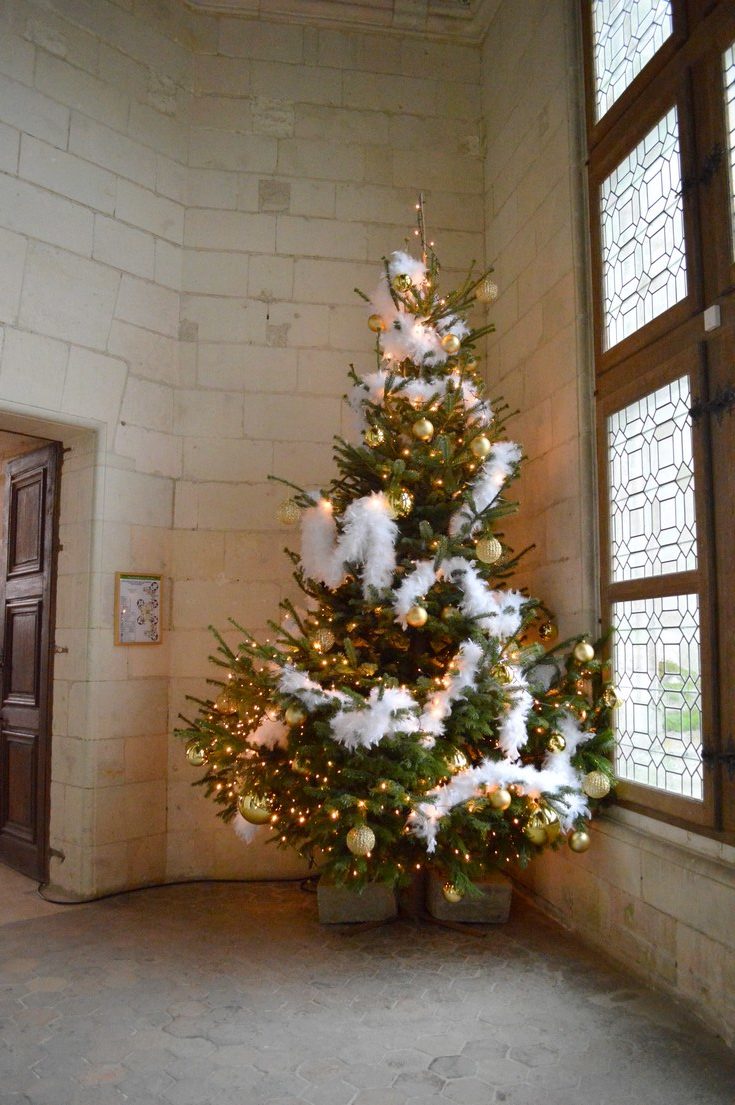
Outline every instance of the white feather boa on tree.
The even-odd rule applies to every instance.
[[[454,536],[469,532],[474,533],[480,524],[476,519],[476,515],[480,514],[495,502],[503,486],[522,457],[522,451],[519,445],[513,442],[496,442],[471,485],[470,492],[474,508],[467,502],[450,519],[449,533]]]
[[[410,608],[421,598],[425,596],[438,579],[444,577],[456,585],[462,594],[460,609],[465,616],[475,619],[482,628],[503,640],[513,637],[520,627],[522,619],[521,609],[526,599],[520,592],[512,590],[507,591],[493,590],[481,576],[474,562],[459,556],[443,560],[435,572],[433,561],[427,560],[419,561],[394,592],[393,608],[396,614],[396,620],[406,629],[407,625],[406,617]]]
[[[485,427],[493,420],[493,413],[489,404],[482,399],[469,381],[460,377],[459,373],[453,373],[448,376],[433,380],[406,377],[389,369],[381,369],[363,377],[360,383],[352,388],[348,401],[359,420],[361,429],[365,428],[366,422],[364,408],[366,402],[379,405],[384,402],[386,395],[386,385],[390,381],[390,394],[406,400],[417,407],[441,400],[451,390],[460,392],[469,424]]]
[[[303,512],[301,561],[305,574],[310,578],[322,582],[332,589],[339,587],[344,580],[350,564],[362,565],[363,595],[368,598],[372,589],[381,592],[390,587],[396,567],[395,546],[399,531],[391,507],[384,492],[375,492],[352,502],[346,509],[342,518],[340,534],[333,515],[331,503],[324,499]]]

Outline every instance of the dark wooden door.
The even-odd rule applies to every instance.
[[[62,452],[60,443],[53,443],[7,462],[4,490],[4,543],[0,573],[0,604],[2,656],[0,718],[0,859],[29,876],[40,879],[47,878],[51,726],[52,657],[54,616],[59,477]]]

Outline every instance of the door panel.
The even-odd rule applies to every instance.
[[[0,676],[0,859],[33,878],[43,879],[47,876],[51,731],[52,658],[55,591],[55,552],[57,544],[59,471],[61,460],[61,445],[54,443],[6,462],[4,509],[4,544],[0,569],[0,639],[2,643],[2,670]]]

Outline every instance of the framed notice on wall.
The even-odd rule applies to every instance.
[[[161,642],[161,575],[117,572],[115,579],[115,645],[136,645],[157,644]]]

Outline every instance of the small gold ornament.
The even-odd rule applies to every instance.
[[[547,843],[547,835],[545,823],[541,812],[538,811],[532,814],[523,830],[525,836],[534,844],[538,846],[542,846]]]
[[[581,663],[588,663],[595,657],[594,649],[588,641],[581,640],[574,646],[573,654],[576,660]]]
[[[459,351],[461,344],[461,340],[456,334],[450,333],[446,333],[441,340],[442,347],[450,356],[455,354]]]
[[[395,291],[399,293],[406,293],[412,286],[412,281],[410,276],[405,273],[400,273],[395,276],[392,281],[392,286]]]
[[[590,847],[591,839],[587,831],[583,829],[574,831],[568,838],[568,843],[571,850],[576,853],[581,853],[586,851]]]
[[[556,626],[551,621],[547,621],[540,624],[538,631],[539,639],[543,641],[550,641],[556,638],[558,631]]]
[[[516,677],[512,669],[508,664],[502,663],[498,663],[492,670],[492,674],[498,682],[504,685],[508,685],[514,682]]]
[[[493,536],[480,539],[477,543],[476,548],[476,554],[479,560],[484,563],[491,564],[499,560],[502,555],[503,550],[500,542]]]
[[[459,771],[463,770],[467,767],[468,763],[467,757],[460,749],[456,749],[449,757],[448,764],[453,771]]]
[[[290,498],[283,501],[277,509],[277,519],[279,523],[286,525],[293,525],[299,523],[301,516],[301,509],[294,499]]]
[[[371,331],[375,333],[383,332],[386,328],[384,321],[379,314],[371,314],[368,318],[368,325]]]
[[[430,442],[434,434],[434,424],[427,418],[421,418],[414,423],[412,427],[412,433],[417,439],[423,442]]]
[[[376,839],[374,832],[368,825],[362,825],[351,828],[346,837],[346,843],[349,850],[356,856],[368,856],[372,851],[375,845]]]
[[[359,669],[360,673],[366,676],[370,677],[376,674],[378,667],[376,663],[366,662],[361,664]]]
[[[381,426],[371,426],[365,431],[364,438],[365,444],[371,448],[376,448],[383,444],[385,440],[385,433]]]
[[[406,620],[409,625],[414,628],[420,628],[424,626],[428,619],[428,611],[422,606],[415,603],[408,611],[406,615]]]
[[[230,688],[225,687],[217,697],[214,704],[217,711],[223,714],[230,715],[238,713],[239,705]]]
[[[459,615],[460,612],[457,607],[452,605],[448,605],[442,608],[441,615],[442,620],[447,621],[454,617]]]
[[[595,799],[600,799],[605,797],[609,794],[611,787],[610,781],[606,775],[600,771],[592,771],[583,776],[581,783],[583,792],[589,797]]]
[[[488,277],[482,279],[475,290],[475,297],[480,303],[489,304],[495,301],[498,296],[498,285]]]
[[[239,813],[245,820],[254,825],[260,825],[264,824],[269,820],[271,815],[267,804],[265,800],[252,794],[242,794],[238,799],[237,805]]]
[[[463,899],[464,895],[454,884],[447,882],[442,887],[442,894],[446,901],[451,904],[455,904],[459,902]]]
[[[509,790],[503,787],[500,787],[489,794],[489,799],[490,805],[494,808],[500,810],[506,810],[510,805],[512,801],[512,796]]]
[[[335,643],[335,637],[331,630],[327,628],[319,628],[315,633],[312,639],[312,645],[315,651],[324,654],[330,651]]]
[[[486,458],[492,450],[492,443],[488,437],[481,433],[471,441],[470,450],[474,456],[480,459]]]
[[[555,731],[550,734],[547,744],[547,747],[550,752],[557,753],[564,751],[566,747],[566,741],[563,735],[559,731]]]
[[[465,366],[466,370],[472,373],[476,372],[479,364],[478,359],[474,355],[470,354],[465,361]]]
[[[605,688],[602,697],[604,704],[610,709],[619,709],[623,704],[623,700],[616,687],[612,684],[608,684]]]
[[[191,766],[198,767],[205,765],[208,761],[208,755],[206,749],[195,740],[187,743],[185,750],[186,759]]]
[[[302,762],[297,754],[291,762],[291,768],[294,773],[301,775],[309,775],[309,767]]]
[[[291,705],[287,707],[284,715],[284,719],[289,726],[299,726],[306,720],[307,714],[301,706],[297,705]]]
[[[388,501],[391,508],[396,517],[404,517],[410,514],[413,507],[414,499],[413,495],[406,489],[402,487],[393,487],[388,490],[387,495]]]

